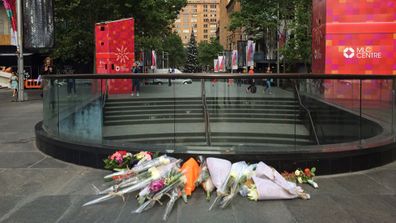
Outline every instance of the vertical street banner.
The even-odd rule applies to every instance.
[[[219,68],[218,59],[214,59],[214,71],[215,73],[219,72]]]
[[[29,49],[33,49],[52,48],[54,44],[54,21],[53,4],[53,0],[24,0],[22,4],[23,10],[24,38],[23,36],[24,47]]]
[[[17,45],[17,31],[16,12],[16,0],[2,0],[2,2],[6,11],[7,16],[10,24],[10,39],[9,44],[12,45]]]
[[[249,68],[249,66],[254,66],[254,57],[255,49],[255,45],[254,41],[250,40],[247,42],[246,51],[246,64]]]
[[[232,70],[237,70],[238,68],[238,62],[237,64],[238,60],[238,52],[237,50],[233,50],[232,53],[231,66]]]
[[[153,70],[157,68],[157,61],[156,52],[153,50],[152,49],[151,56],[151,69],[153,69]]]
[[[224,56],[218,56],[218,72],[225,72],[225,60]]]

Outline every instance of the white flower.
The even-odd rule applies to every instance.
[[[205,181],[204,181],[202,185],[205,191],[207,191],[212,192],[214,189],[214,185],[210,177]]]
[[[164,164],[169,164],[170,163],[170,159],[169,159],[165,157],[161,156],[160,158],[159,156],[159,160],[161,164],[166,165]]]
[[[296,170],[295,173],[296,176],[298,176],[302,173],[298,170]]]
[[[132,154],[130,153],[126,153],[123,157],[123,158],[132,157]]]
[[[155,167],[153,167],[148,170],[150,172],[151,176],[153,179],[157,179],[160,178],[160,174],[158,169]]]
[[[184,185],[187,181],[187,179],[185,175],[183,174],[184,175],[180,177],[180,180]]]

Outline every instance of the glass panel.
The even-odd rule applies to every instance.
[[[70,139],[74,141],[93,142],[102,143],[102,105],[101,80],[91,79],[63,79],[58,81],[57,83],[59,106],[59,136]]]
[[[362,139],[367,139],[373,137],[382,133],[382,136],[388,136],[392,134],[393,106],[393,80],[389,79],[390,80],[362,80]]]
[[[114,146],[115,144],[128,146],[140,150],[147,150],[156,151],[159,149],[173,150],[175,141],[174,139],[175,131],[175,103],[174,96],[175,92],[174,85],[168,86],[168,79],[142,79],[124,80],[127,91],[121,91],[113,89],[114,85],[122,80],[113,80],[109,81],[109,86],[110,92],[104,108],[104,119],[103,136],[107,143]],[[132,84],[134,89],[132,92]]]
[[[223,152],[263,152],[273,150],[288,150],[295,147],[296,119],[297,106],[293,91],[289,89],[283,89],[275,86],[276,81],[270,80],[251,79],[247,78],[240,80],[209,80],[205,81],[208,107],[210,118],[211,141],[213,146]],[[267,84],[272,84],[269,89]]]
[[[317,135],[321,144],[329,144],[347,142],[358,140],[360,139],[360,115],[359,111],[360,105],[360,85],[359,81],[353,80],[330,80],[332,79],[318,80],[309,79],[300,81],[300,91],[303,98],[304,105],[310,110]]]
[[[171,84],[174,91],[175,100],[173,105],[175,109],[174,123],[175,133],[175,149],[179,152],[184,152],[195,153],[197,147],[206,146],[205,129],[205,120],[202,93],[202,84],[201,80],[194,80],[187,78],[183,79],[174,79]]]
[[[49,134],[58,135],[58,113],[59,109],[58,92],[57,81],[53,79],[49,80],[45,79],[42,80],[43,92],[43,124],[44,128]]]

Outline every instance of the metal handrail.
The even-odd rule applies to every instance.
[[[179,74],[161,73],[138,73],[140,74],[132,73],[126,73],[124,74],[72,74],[43,75],[42,78],[45,79],[64,79],[68,78],[73,79],[125,79],[134,78],[138,79],[149,78],[162,78],[166,79],[170,78],[174,78],[178,79],[187,78],[198,80],[199,79],[249,79],[253,78],[260,79],[270,78],[289,79],[330,79],[365,80],[369,80],[390,79],[394,79],[396,75],[388,74],[321,74],[295,73],[283,73],[279,74],[275,73],[255,73],[254,75],[250,75],[234,73],[183,73]]]
[[[209,113],[207,107],[206,95],[205,80],[203,79],[201,79],[201,96],[202,100],[203,110],[205,129],[205,137],[207,145],[210,146],[211,144],[210,124],[210,118]]]
[[[108,81],[106,78],[105,83],[105,91],[103,95],[102,96],[102,108],[103,108],[105,107],[106,101],[108,97]]]
[[[316,141],[317,145],[321,145],[320,144],[315,127],[311,114],[310,110],[307,108],[306,108],[301,99],[297,86],[295,81],[293,81],[294,88],[299,102],[300,107],[308,114],[310,124]]]

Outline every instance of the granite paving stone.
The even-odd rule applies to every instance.
[[[65,168],[69,166],[71,164],[65,163],[67,162],[60,161],[50,157],[47,157],[42,160],[41,160],[37,163],[33,164],[35,165],[30,166],[30,168]]]
[[[252,201],[239,197],[237,197],[232,204],[232,208],[237,222],[271,222],[275,223],[292,222],[297,222],[296,217],[287,209],[286,202],[282,201],[268,200],[270,201],[257,201],[259,202]]]
[[[36,151],[34,152],[22,152],[24,153],[16,152],[0,152],[0,168],[26,168],[36,163],[46,157],[41,153]]]
[[[34,223],[51,222],[55,222],[63,213],[70,205],[70,196],[42,196],[28,203],[20,208],[10,216],[2,221],[2,222],[6,223],[10,222],[25,222]]]
[[[337,177],[333,179],[339,184],[345,188],[350,192],[354,194],[392,194],[392,191],[383,185],[380,184],[371,178],[364,174],[352,174],[348,176]]]
[[[333,200],[330,196],[326,195],[317,194],[312,196],[311,200],[297,200],[285,201],[284,203],[291,213],[291,215],[297,219],[297,222],[311,223],[318,222],[330,223],[334,222],[334,216],[337,216],[337,222],[343,222],[347,223],[352,222],[356,222],[346,211],[339,207],[339,204]]]
[[[394,209],[391,209],[387,202],[385,202],[377,195],[361,195],[357,196],[353,195],[348,196],[346,195],[332,195],[331,197],[335,200],[340,208],[344,210],[356,220],[356,222],[390,222],[388,223],[394,222],[396,216]],[[336,217],[339,218],[338,214]]]
[[[21,198],[20,196],[6,196],[0,195],[0,218],[10,211],[10,210],[14,208],[14,207],[18,202]]]

